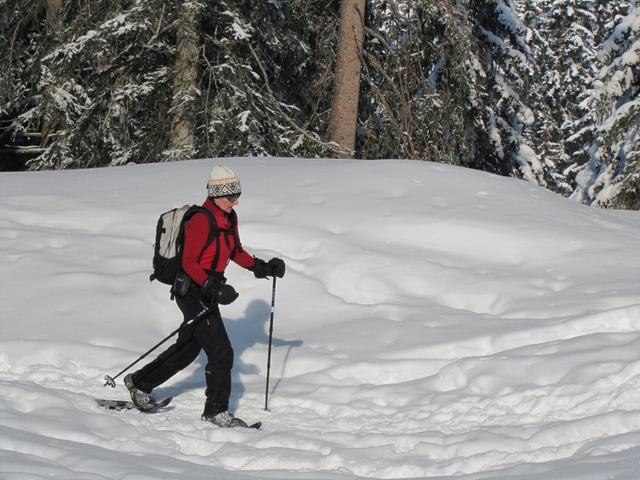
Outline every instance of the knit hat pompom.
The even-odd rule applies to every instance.
[[[241,192],[241,188],[239,179],[231,169],[225,166],[216,165],[211,171],[207,186],[208,196],[213,198],[234,195],[239,195]]]

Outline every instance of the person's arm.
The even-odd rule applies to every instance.
[[[249,254],[243,247],[240,241],[237,224],[236,224],[234,237],[236,244],[233,256],[231,258],[235,263],[244,268],[250,269],[254,266],[255,262],[254,257]]]

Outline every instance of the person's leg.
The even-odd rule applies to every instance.
[[[179,332],[176,342],[163,352],[154,360],[131,375],[131,380],[136,388],[149,394],[152,389],[162,384],[194,361],[202,348],[194,333],[200,325],[204,323],[207,319],[199,319],[196,325],[192,324],[185,327]],[[186,296],[175,299],[184,316],[183,324],[196,317],[204,309],[199,301],[199,296],[190,290]]]
[[[206,383],[207,385],[205,407],[203,415],[209,417],[228,410],[231,387],[231,370],[233,365],[234,353],[228,336],[218,309],[212,315],[196,327],[194,334],[200,345],[207,354],[208,360],[205,370]]]
[[[201,347],[192,335],[188,338],[180,338],[166,350],[160,354],[157,358],[134,373],[131,378],[134,385],[139,389],[149,394],[153,389],[162,384],[194,361],[197,357],[201,349]],[[183,335],[181,331],[179,335]]]

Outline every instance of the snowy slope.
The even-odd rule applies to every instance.
[[[244,193],[237,208],[245,249],[264,258],[281,255],[289,265],[286,277],[278,281],[269,410],[263,411],[271,284],[232,264],[228,270],[229,282],[241,293],[239,300],[222,310],[236,353],[232,407],[243,419],[264,421],[263,431],[220,430],[199,420],[203,399],[203,357],[155,393],[176,396],[171,410],[151,416],[133,412],[109,412],[96,408],[92,397],[126,398],[125,386],[103,387],[102,376],[115,374],[179,325],[177,307],[169,300],[166,286],[148,281],[156,215],[178,204],[202,202],[212,160],[65,172],[0,173],[0,475],[1,480],[63,479],[438,478],[543,480],[634,479],[640,478],[640,279],[640,216],[635,212],[600,211],[579,205],[524,182],[427,162],[278,159],[224,159],[240,175]]]

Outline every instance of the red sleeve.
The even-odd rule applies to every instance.
[[[201,286],[207,279],[207,274],[199,263],[199,260],[209,234],[209,222],[204,213],[196,213],[186,222],[185,229],[182,262],[182,267],[189,277]]]
[[[254,266],[255,261],[253,257],[249,253],[245,251],[240,241],[237,224],[235,227],[235,233],[234,237],[238,243],[236,247],[235,252],[232,258],[233,261],[240,266],[246,268],[250,268]]]

